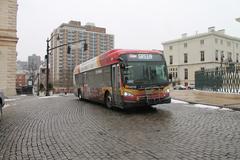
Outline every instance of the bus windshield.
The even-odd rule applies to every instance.
[[[133,62],[129,61],[123,70],[123,80],[125,85],[156,85],[168,82],[167,72],[166,65],[164,62],[165,61],[143,61]]]

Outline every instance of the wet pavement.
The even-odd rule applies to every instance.
[[[110,110],[98,104],[91,103],[77,100],[74,96],[57,96],[48,98],[28,97],[21,97],[7,103],[9,104],[4,109],[4,115],[0,122],[0,159],[90,159],[94,160],[117,159],[144,159],[182,159],[186,160],[199,159],[240,159],[240,112],[213,108],[202,108],[195,105],[174,101],[170,104],[158,105],[153,109],[135,109],[126,111],[118,110]]]

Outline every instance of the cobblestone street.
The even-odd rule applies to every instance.
[[[202,159],[240,159],[240,112],[220,109],[202,108],[198,108],[191,104],[175,103],[155,106],[157,110],[151,109],[131,110],[127,111],[115,110],[111,110],[107,109],[101,105],[77,100],[74,96],[60,96],[58,97],[43,98],[33,97],[21,97],[11,102],[4,108],[4,114],[0,122],[0,159],[12,159],[16,160],[21,159],[78,159],[102,160],[107,159],[144,159],[181,159],[185,160]]]

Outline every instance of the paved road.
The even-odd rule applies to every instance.
[[[121,159],[125,160],[130,159],[148,159],[152,160],[159,159],[182,159],[186,160],[201,159],[240,159],[240,112],[216,109],[197,108],[189,104],[182,104],[177,102],[170,104],[156,106],[157,110],[133,110],[127,111],[113,110],[109,110],[100,105],[87,102],[80,102],[72,96],[64,97],[40,98],[34,97],[21,97],[9,102],[8,106],[4,108],[4,114],[3,118],[0,122],[0,159],[74,159],[88,159],[92,160]]]

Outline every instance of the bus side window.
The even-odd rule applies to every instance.
[[[85,71],[83,81],[83,85],[86,84],[87,80],[87,73]]]
[[[78,86],[80,87],[82,84],[82,75],[80,73],[78,76]]]
[[[111,80],[110,67],[108,66],[104,68],[103,71],[103,78],[105,86],[111,86]]]

